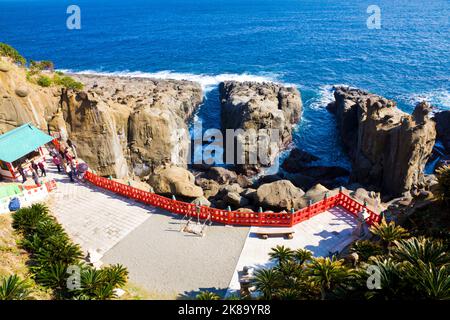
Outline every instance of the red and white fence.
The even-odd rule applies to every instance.
[[[364,208],[368,214],[366,221],[369,226],[376,222],[380,222],[381,216],[366,207],[353,198],[342,192],[313,204],[309,206],[292,213],[250,212],[245,212],[231,211],[206,207],[171,199],[149,192],[145,191],[102,177],[100,177],[88,171],[85,175],[85,179],[94,185],[131,199],[181,215],[186,215],[197,218],[205,219],[209,216],[212,221],[223,224],[249,226],[268,226],[289,227],[304,221],[333,207],[340,206],[350,213],[357,216]]]

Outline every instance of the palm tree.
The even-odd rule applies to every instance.
[[[300,265],[302,265],[306,262],[310,261],[313,257],[313,255],[311,251],[304,249],[300,248],[296,250],[295,250],[293,254],[293,257],[296,262]]]
[[[325,257],[327,258],[322,257],[313,259],[309,265],[310,276],[313,282],[317,283],[320,286],[321,298],[324,301],[328,293],[338,285],[343,283],[349,278],[351,274],[348,268],[343,265],[343,260],[337,260],[334,255],[333,258]]]
[[[435,266],[442,266],[450,264],[450,256],[446,251],[446,247],[442,241],[423,237],[415,237],[405,240],[394,241],[394,245],[391,250],[392,255],[394,259],[400,262],[402,261],[406,261],[413,265],[417,265],[419,261],[427,264],[431,263]]]
[[[382,256],[376,256],[370,258],[366,267],[375,266],[378,272],[380,288],[376,290],[365,291],[367,298],[379,297],[383,299],[400,299],[404,296],[409,294],[413,295],[410,285],[405,280],[405,275],[402,269],[402,263],[395,261],[390,257]],[[369,272],[365,274],[364,280],[367,281]]]
[[[379,224],[377,223],[370,227],[370,231],[375,235],[379,237],[384,245],[385,249],[389,248],[392,242],[409,236],[409,233],[405,229],[400,226],[398,226],[392,221],[388,223],[383,219]]]
[[[28,298],[30,293],[29,284],[25,280],[21,280],[16,274],[3,278],[0,282],[0,300],[24,300]]]
[[[383,250],[381,246],[377,243],[373,242],[369,240],[359,240],[352,244],[350,251],[352,253],[356,253],[358,256],[358,260],[361,261],[367,261],[370,257],[379,255],[383,254]]]
[[[282,245],[278,245],[274,248],[271,249],[273,250],[269,253],[270,259],[270,260],[277,261],[279,265],[280,265],[288,261],[292,260],[293,256],[293,251],[289,248],[286,247]]]
[[[22,232],[26,235],[33,233],[41,222],[50,220],[52,219],[49,214],[49,210],[47,206],[43,204],[34,204],[30,207],[23,208],[18,210],[12,215],[13,219],[13,223],[12,224],[13,228],[18,230]]]
[[[263,294],[263,298],[267,300],[272,299],[274,293],[279,286],[281,278],[277,270],[273,269],[260,269],[255,271],[254,277],[252,281],[257,291],[261,292]]]
[[[220,300],[221,298],[220,296],[215,293],[208,291],[203,291],[196,296],[196,300]]]

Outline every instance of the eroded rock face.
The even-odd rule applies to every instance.
[[[56,111],[58,107],[60,98],[60,88],[43,88],[26,81],[26,70],[16,65],[6,58],[0,56],[0,134],[7,132],[26,123],[31,123],[45,132],[47,132],[47,122]]]
[[[260,133],[264,132],[270,136],[270,129],[278,129],[279,135],[273,136],[271,141],[264,144],[260,142],[260,147],[264,145],[267,155],[266,159],[258,158],[256,164],[250,164],[248,160],[249,149],[247,148],[245,154],[247,160],[242,164],[238,164],[235,159],[236,168],[242,173],[249,175],[259,171],[261,166],[268,166],[272,164],[280,149],[284,147],[291,141],[293,125],[300,119],[302,108],[302,103],[300,94],[298,90],[294,88],[271,83],[240,82],[232,81],[227,81],[220,84],[221,114],[222,129],[243,129],[247,134],[253,130]],[[245,145],[246,133],[236,133],[236,143],[240,142]]]
[[[153,174],[149,178],[147,182],[153,187],[155,193],[167,196],[173,195],[182,197],[193,198],[204,197],[203,191],[201,188],[195,185],[195,179],[192,173],[183,168],[174,166],[169,167],[162,167],[156,168]]]
[[[412,115],[403,112],[397,108],[395,102],[357,89],[338,87],[335,92],[335,103],[328,109],[335,112],[343,142],[349,152],[353,166],[351,176],[351,180],[382,191],[385,195],[398,196],[420,186],[424,180],[424,168],[434,146],[436,135],[435,125],[428,115],[432,108],[427,103],[418,104]]]
[[[91,166],[103,175],[109,174],[120,177],[127,175],[142,177],[149,175],[158,167],[171,164],[186,168],[189,145],[189,138],[187,126],[187,121],[195,109],[201,102],[203,97],[200,85],[187,81],[157,80],[138,78],[127,78],[85,75],[73,75],[77,79],[85,84],[85,93],[68,92],[63,101],[67,101],[63,106],[65,122],[69,124],[67,131],[71,138],[79,148],[78,152],[81,158],[85,158]],[[94,116],[82,116],[87,105],[95,105],[97,110]],[[65,110],[73,110],[71,115]],[[104,137],[98,136],[99,132]],[[91,137],[89,143],[87,137]]]
[[[303,207],[305,201],[302,197],[305,193],[300,189],[294,186],[290,181],[286,180],[280,180],[278,181],[261,185],[256,192],[255,201],[257,205],[262,207],[266,209],[280,210],[291,210],[292,208],[297,209]]]
[[[450,154],[450,111],[442,111],[435,114],[434,119],[436,123],[437,136],[440,141],[442,141],[443,144],[447,154]]]

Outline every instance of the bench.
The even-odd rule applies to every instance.
[[[282,236],[288,239],[292,239],[295,232],[292,228],[275,227],[271,228],[267,227],[268,228],[264,228],[258,227],[254,233],[263,239],[268,239],[269,236]]]

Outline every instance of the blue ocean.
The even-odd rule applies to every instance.
[[[318,155],[325,164],[348,166],[348,160],[342,150],[333,117],[324,108],[332,99],[332,86],[338,84],[359,87],[395,100],[401,109],[409,112],[419,100],[428,100],[440,109],[450,109],[450,2],[446,0],[356,0],[352,1],[328,0],[130,0],[74,0],[70,1],[54,0],[0,0],[0,42],[11,44],[29,59],[54,61],[58,69],[77,72],[108,73],[166,78],[198,80],[205,88],[205,101],[196,117],[207,127],[218,127],[220,107],[217,86],[220,81],[231,79],[239,80],[274,81],[297,86],[301,92],[304,105],[303,117],[295,132],[294,145]],[[66,27],[67,7],[72,4],[79,5],[81,12],[81,30],[70,30]],[[367,10],[373,3],[380,8],[381,29],[369,29],[366,22],[370,15]]]

